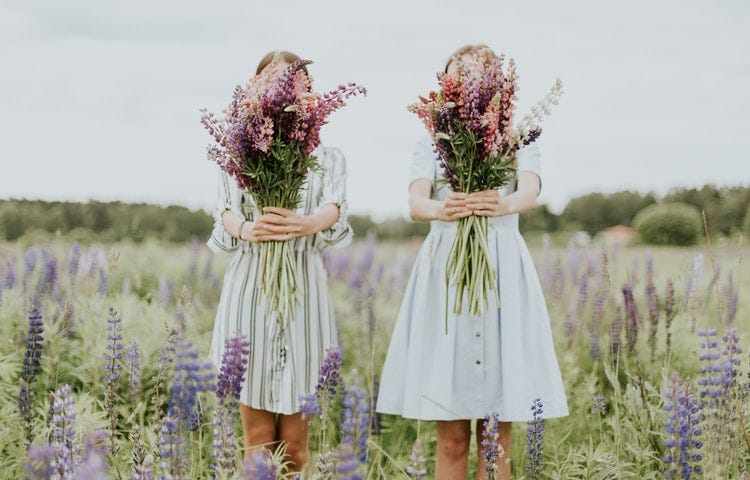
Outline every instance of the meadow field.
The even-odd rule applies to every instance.
[[[275,459],[257,458],[256,465],[242,465],[239,421],[231,395],[224,393],[206,356],[227,257],[214,256],[201,242],[179,245],[155,242],[82,245],[65,238],[24,237],[0,248],[0,478],[105,478],[121,479],[176,478],[271,478]],[[676,248],[593,244],[580,247],[535,236],[529,242],[546,297],[571,416],[532,424],[514,424],[511,454],[513,479],[750,478],[750,303],[750,251],[739,238],[715,239],[713,246]],[[380,244],[373,237],[360,239],[345,249],[325,252],[341,335],[342,381],[333,400],[321,404],[321,413],[312,418],[312,463],[335,472],[318,478],[376,479],[431,478],[434,468],[435,424],[371,414],[378,376],[414,256],[422,240]]]

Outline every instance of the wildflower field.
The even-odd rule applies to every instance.
[[[235,338],[219,375],[206,358],[226,258],[214,256],[201,242],[179,246],[154,242],[83,245],[64,239],[0,243],[0,478],[133,478],[284,478],[278,467],[282,450],[274,458],[259,455],[244,465],[241,459],[241,432],[233,387],[244,347],[242,338]],[[514,479],[750,478],[750,323],[748,251],[738,239],[715,240],[713,248],[609,247],[603,245],[558,247],[541,240],[530,242],[549,309],[570,408],[570,417],[514,425],[511,458]],[[318,391],[311,420],[312,474],[318,478],[373,479],[431,478],[434,468],[435,424],[372,414],[379,370],[419,241],[387,245],[366,237],[348,248],[325,253],[341,334],[341,378]],[[492,449],[492,432],[488,432],[485,448]],[[543,403],[528,406],[543,412]],[[335,368],[335,347],[330,354]]]

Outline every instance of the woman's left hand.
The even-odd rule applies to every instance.
[[[299,214],[290,210],[278,207],[265,207],[263,210],[264,214],[257,218],[257,222],[262,223],[264,229],[272,233],[272,240],[288,240],[313,234],[316,230],[311,217]]]
[[[474,215],[493,217],[498,217],[509,213],[498,190],[493,189],[484,191],[476,192],[469,194],[466,198],[466,208],[470,209]]]

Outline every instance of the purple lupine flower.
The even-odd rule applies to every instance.
[[[184,446],[185,442],[182,430],[180,427],[181,421],[169,413],[162,418],[160,433],[159,448],[161,460],[160,467],[162,471],[161,479],[176,478],[185,478],[186,463]]]
[[[666,355],[669,356],[671,349],[671,324],[676,314],[675,305],[674,286],[672,280],[667,281],[664,304],[665,316],[666,344]]]
[[[700,375],[697,383],[702,387],[699,393],[701,409],[706,406],[715,407],[722,392],[722,365],[720,359],[719,345],[717,339],[717,331],[714,329],[702,329],[698,331],[698,336],[702,338],[700,346],[702,350],[699,358],[701,362],[700,371]]]
[[[578,272],[579,272],[582,259],[582,252],[578,248],[571,244],[568,249],[568,257],[567,268],[570,275],[571,280],[573,284],[578,284]]]
[[[70,385],[65,384],[54,393],[50,407],[51,418],[50,423],[50,443],[55,453],[54,463],[56,477],[63,479],[74,479],[74,469],[80,464],[80,456],[79,447],[76,443],[73,425],[75,421],[74,401]]]
[[[738,384],[739,368],[741,364],[741,356],[743,351],[739,346],[740,342],[738,337],[736,328],[732,328],[724,333],[722,340],[724,344],[721,354],[721,384],[725,397],[732,390],[736,388]]]
[[[310,394],[302,395],[300,397],[300,412],[303,418],[310,420],[315,416],[321,414],[321,409],[318,397],[314,392]]]
[[[578,288],[577,311],[577,315],[580,316],[586,304],[588,299],[589,287],[589,281],[588,274],[584,273],[579,277],[578,284],[579,288]]]
[[[624,296],[625,320],[625,328],[628,351],[632,356],[635,352],[635,349],[639,327],[639,313],[633,297],[633,290],[632,283],[628,282],[622,286],[623,298]]]
[[[649,248],[645,253],[646,275],[647,281],[651,281],[653,277],[653,256],[652,252]]]
[[[528,462],[525,469],[530,480],[540,480],[542,472],[543,430],[544,432],[542,413],[543,415],[543,405],[540,398],[536,398],[531,406],[532,418],[528,423],[527,434],[527,448]]]
[[[229,412],[225,403],[219,402],[215,408],[212,422],[213,430],[212,455],[213,459],[212,464],[212,470],[217,477],[228,478],[234,473],[235,461],[234,431],[233,426],[233,419]]]
[[[367,442],[370,422],[369,411],[369,404],[367,400],[365,391],[357,386],[350,386],[346,388],[343,403],[344,410],[341,425],[342,443],[346,443],[351,444],[361,464],[366,463],[367,451]]]
[[[152,469],[153,457],[148,451],[142,440],[141,429],[140,424],[134,424],[129,435],[130,444],[132,445],[131,458],[131,480],[154,480]]]
[[[170,401],[168,409],[168,413],[178,421],[186,428],[192,431],[197,430],[202,419],[201,412],[196,410],[198,394],[216,390],[216,378],[213,365],[207,362],[201,362],[190,341],[181,338],[176,345],[176,362]]]
[[[364,476],[358,471],[360,462],[357,457],[354,446],[351,443],[341,442],[337,456],[336,471],[338,475],[337,478],[340,480],[364,480]]]
[[[243,478],[249,480],[277,480],[277,466],[274,462],[270,454],[267,450],[263,449],[252,454],[251,458],[244,460],[244,465]]]
[[[95,430],[88,433],[85,438],[83,457],[80,464],[76,469],[74,473],[75,480],[103,480],[107,478],[107,464],[106,460],[107,454],[107,449],[105,443],[107,436],[106,432],[99,430]]]
[[[17,274],[16,270],[15,263],[11,261],[7,261],[4,276],[4,281],[3,285],[4,289],[8,290],[12,289],[16,286],[17,282]]]
[[[664,444],[667,452],[663,460],[669,469],[665,473],[665,478],[671,479],[677,477],[684,479],[696,478],[702,476],[702,469],[700,465],[702,458],[700,451],[702,444],[701,438],[702,430],[700,425],[702,416],[700,404],[696,401],[691,385],[688,381],[681,383],[678,374],[674,372],[672,378],[672,383],[669,390],[665,394],[664,410],[668,413],[665,425],[666,438]]]
[[[648,305],[649,329],[648,345],[650,352],[650,357],[652,362],[654,361],[656,352],[656,338],[659,320],[660,306],[660,301],[653,281],[649,278],[646,288],[646,293]]]
[[[683,298],[682,307],[684,311],[689,306],[695,303],[690,301],[693,300],[693,294],[699,290],[700,281],[703,275],[704,262],[704,258],[703,254],[697,254],[693,259],[691,266],[691,272],[687,280],[685,291]]]
[[[106,296],[108,292],[108,279],[106,271],[104,268],[100,268],[99,273],[99,283],[97,291],[98,295],[102,296]]]
[[[225,340],[225,347],[221,362],[217,387],[217,397],[222,400],[239,399],[242,386],[247,368],[247,363],[250,350],[249,348],[250,344],[245,335],[238,331],[234,337]]]
[[[36,380],[41,370],[40,363],[42,352],[44,339],[43,335],[44,327],[42,316],[39,310],[36,306],[32,306],[29,311],[28,320],[28,334],[26,338],[26,346],[21,375],[19,390],[19,411],[24,423],[25,444],[28,449],[33,439],[33,406],[35,399],[33,384]]]
[[[487,480],[495,480],[499,467],[498,460],[505,452],[501,453],[502,447],[499,443],[499,423],[500,421],[498,412],[493,412],[492,414],[485,417],[484,423],[484,427],[482,431],[481,450],[485,463],[484,469],[487,476]]]
[[[733,273],[730,269],[726,285],[724,287],[722,296],[727,306],[726,314],[727,324],[733,324],[736,316],[739,291],[738,287],[735,287],[733,277]]]
[[[42,270],[38,280],[36,291],[36,295],[40,296],[50,292],[53,290],[57,281],[57,260],[54,255],[46,249],[42,249],[41,253],[42,259]]]
[[[68,272],[71,279],[75,278],[79,269],[81,261],[81,250],[80,245],[78,241],[74,241],[72,245],[71,251],[71,255],[68,264]]]
[[[610,326],[610,352],[613,357],[619,355],[620,350],[622,333],[624,320],[621,307],[618,305],[615,309],[614,317]]]
[[[342,363],[342,352],[340,346],[336,345],[331,345],[325,348],[325,356],[319,372],[319,379],[316,388],[316,392],[324,398],[328,399],[328,403],[332,402],[334,396],[336,395],[340,381],[340,371]]]
[[[186,276],[184,284],[190,287],[194,286],[197,278],[198,264],[199,259],[200,255],[200,249],[201,245],[200,242],[194,240],[190,246],[190,262]]]
[[[129,388],[131,398],[136,398],[141,392],[142,387],[141,380],[141,373],[142,375],[140,356],[140,350],[137,341],[131,340],[128,344],[125,354],[125,362],[124,362],[128,372]]]
[[[565,288],[565,276],[563,270],[562,262],[559,256],[555,260],[553,265],[552,276],[552,290],[554,297],[558,300],[562,298]]]
[[[108,342],[106,346],[104,373],[104,379],[105,383],[113,383],[119,380],[122,367],[123,350],[121,329],[121,319],[117,314],[113,307],[110,307],[109,312],[107,331]]]
[[[409,464],[406,468],[406,472],[412,480],[427,480],[427,469],[426,464],[427,460],[425,456],[423,446],[420,438],[417,438],[414,443],[409,458]]]
[[[36,268],[37,259],[37,255],[38,247],[31,247],[24,253],[24,288],[28,284],[28,280],[30,276]]]
[[[606,407],[605,398],[603,394],[596,394],[592,396],[592,403],[591,414],[594,415],[599,414],[603,416],[606,415]]]
[[[578,323],[578,317],[575,309],[573,305],[571,304],[568,309],[568,310],[564,324],[564,335],[568,340],[568,348],[570,348],[577,329]]]
[[[25,470],[31,480],[44,480],[52,478],[56,471],[55,454],[54,448],[49,444],[31,446],[28,451],[28,458],[25,464]]]
[[[600,332],[604,310],[605,296],[606,292],[601,292],[594,297],[594,304],[592,318],[589,331],[590,343],[590,356],[593,362],[597,362],[601,359]]]

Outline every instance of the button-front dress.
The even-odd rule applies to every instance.
[[[216,367],[220,365],[225,340],[234,336],[238,331],[246,335],[250,342],[250,354],[246,376],[239,401],[253,408],[284,414],[299,412],[300,396],[314,392],[326,347],[337,343],[337,334],[332,303],[329,295],[327,277],[321,255],[322,250],[332,246],[341,247],[351,242],[352,230],[347,221],[347,205],[345,195],[346,171],[345,160],[340,151],[334,148],[320,147],[314,152],[323,170],[319,173],[311,172],[303,189],[302,201],[296,212],[310,215],[326,204],[338,205],[340,214],[337,222],[329,228],[316,234],[291,240],[296,254],[298,302],[293,318],[278,322],[275,316],[266,314],[258,278],[260,255],[259,245],[239,240],[227,234],[222,227],[221,214],[228,208],[249,221],[259,214],[252,197],[239,189],[234,179],[221,170],[219,180],[219,196],[213,231],[207,243],[212,252],[232,255],[227,269],[216,314],[210,356]]]
[[[532,258],[518,228],[518,213],[489,219],[489,255],[497,275],[498,306],[492,294],[484,315],[477,317],[463,313],[457,316],[452,313],[455,288],[451,286],[446,296],[446,264],[456,232],[457,222],[432,221],[430,230],[418,254],[404,295],[383,368],[377,405],[377,412],[424,420],[476,419],[497,412],[502,421],[525,421],[531,419],[531,404],[537,397],[542,400],[545,419],[568,415],[567,401],[554,347],[546,304]],[[448,187],[438,182],[442,172],[430,141],[426,139],[418,143],[413,156],[410,180],[427,179],[433,182],[433,199],[444,200],[449,192]],[[540,174],[538,146],[533,144],[518,151],[517,170]],[[450,298],[446,332],[446,298]],[[510,192],[502,189],[501,196]]]

